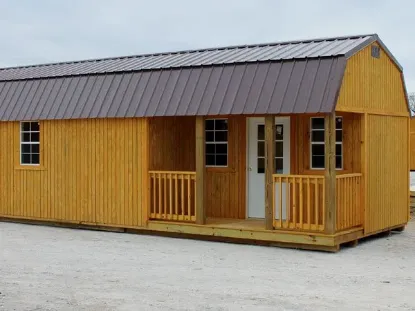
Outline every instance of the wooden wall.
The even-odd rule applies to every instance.
[[[406,223],[409,215],[409,203],[408,148],[408,118],[403,117],[368,115],[367,132],[367,197],[365,213],[365,233],[375,232],[382,229]]]
[[[393,226],[406,223],[408,218],[409,176],[409,134],[408,121],[409,115],[402,73],[382,48],[380,58],[371,57],[371,46],[368,46],[350,58],[347,63],[346,70],[339,96],[336,111],[361,112],[361,129],[362,133],[361,164],[363,176],[363,188],[362,199],[365,209],[365,224],[364,229],[366,234],[386,229]]]
[[[167,118],[153,118],[149,119],[149,131],[150,135],[149,140],[150,151],[149,168],[151,170],[184,171],[195,171],[195,117],[169,117]]]
[[[19,122],[0,122],[0,144],[2,148],[0,156],[0,216],[4,216],[62,221],[104,224],[115,226],[140,226],[144,216],[142,212],[143,186],[142,181],[146,158],[144,152],[146,124],[145,119],[91,119],[87,120],[42,121],[40,126],[41,130],[41,163],[40,167],[19,166]]]
[[[242,219],[246,218],[246,126],[246,117],[229,117],[228,160],[228,167],[224,168],[214,167],[206,167],[206,174],[205,203],[207,207],[207,217],[230,218],[237,218]]]
[[[205,205],[207,217],[228,218],[238,218],[242,219],[246,217],[246,208],[245,204],[246,190],[246,168],[246,121],[245,117],[228,117],[228,124],[229,128],[228,137],[228,167],[207,167],[205,175]],[[150,170],[165,170],[188,171],[195,171],[195,117],[172,117],[170,118],[156,118],[150,119],[149,123],[150,133]]]
[[[379,58],[375,58],[371,56],[371,46],[368,46],[348,60],[336,109],[336,111],[363,112],[379,113],[387,115],[409,115],[403,81],[400,71],[386,53],[382,50]]]
[[[293,115],[291,118],[291,174],[316,175],[324,175],[324,170],[320,170],[310,169],[310,118],[318,115]],[[354,173],[361,173],[361,121],[362,117],[360,114],[348,113],[343,113],[341,112],[336,115],[343,117],[343,170],[337,170],[337,174]]]
[[[410,169],[411,171],[415,171],[415,117],[412,117],[410,123]]]

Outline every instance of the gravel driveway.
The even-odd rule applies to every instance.
[[[4,223],[0,223],[0,310],[101,310],[318,310],[415,310],[415,222],[411,222],[403,233],[393,233],[390,237],[373,239],[361,243],[355,248],[345,248],[335,254],[256,246],[251,246],[147,236]]]

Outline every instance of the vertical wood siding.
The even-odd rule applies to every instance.
[[[149,168],[150,170],[167,171],[195,171],[196,167],[195,160],[195,117],[162,117],[158,118],[153,118],[149,120],[149,133],[150,155]]]
[[[0,122],[0,141],[2,148],[0,159],[0,215],[60,221],[70,221],[125,226],[142,226],[142,200],[143,196],[142,175],[142,132],[145,119],[86,119],[82,120],[41,121],[41,167],[25,167],[19,165],[19,122]]]
[[[375,58],[371,56],[371,46],[368,46],[348,60],[336,109],[336,111],[366,112],[381,113],[393,115],[408,115],[408,111],[407,106],[401,73],[393,62],[384,51],[381,50],[380,58]]]
[[[310,175],[324,175],[324,170],[320,170],[310,169],[310,118],[319,115],[301,115],[291,117],[292,126],[291,127],[291,174]],[[355,173],[361,173],[361,120],[362,118],[360,114],[346,113],[338,113],[337,115],[343,117],[343,170],[338,170],[336,174]]]
[[[377,115],[368,115],[367,134],[368,139],[367,144],[367,205],[365,211],[365,233],[375,232],[389,227],[406,223],[408,220],[408,202],[409,190],[408,167],[408,119],[405,117],[381,116]]]
[[[245,191],[246,173],[246,117],[229,117],[228,148],[228,167],[224,168],[220,167],[207,167],[205,175],[205,205],[207,217],[230,218],[238,218],[243,219],[246,215],[246,208],[245,204],[246,190]],[[162,118],[153,118],[149,120],[150,136],[150,170],[163,171],[195,171],[195,117],[166,117]]]
[[[230,218],[235,218],[242,219],[246,218],[246,126],[246,117],[229,117],[228,148],[228,167],[224,168],[206,167],[205,198],[207,217]]]

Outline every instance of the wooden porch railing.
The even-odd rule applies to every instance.
[[[337,205],[336,230],[339,231],[359,226],[363,224],[363,209],[361,203],[361,184],[362,174],[357,173],[355,174],[345,174],[336,176],[336,203]]]
[[[275,174],[273,177],[274,188],[273,186],[273,219],[274,228],[279,229],[292,229],[318,231],[324,231],[325,199],[325,177],[318,175],[313,176],[299,175],[285,175]]]
[[[196,221],[196,172],[162,171],[149,171],[150,183],[150,219],[185,221]]]

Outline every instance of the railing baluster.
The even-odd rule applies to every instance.
[[[325,195],[326,197],[325,190],[326,192],[325,185],[325,179],[323,179],[322,187],[323,191],[322,198],[322,222],[323,230],[325,230],[325,216],[324,218],[326,206],[325,201]]]
[[[190,184],[191,180],[189,175],[187,175],[188,183],[186,184],[188,184],[187,188],[188,202],[188,215],[190,218],[191,214],[191,189]]]
[[[319,227],[319,208],[320,210],[319,203],[319,179],[315,178],[315,205],[314,207],[316,229],[317,228]]]
[[[168,217],[167,216],[167,174],[164,173],[163,176],[163,180],[164,188],[163,193],[164,191],[164,199],[163,210],[164,218]]]
[[[181,178],[181,213],[184,218],[185,205],[184,194],[184,176],[182,173]]]
[[[279,227],[282,228],[283,226],[283,194],[282,185],[283,181],[281,177],[279,177],[279,214]],[[286,196],[286,201],[290,200],[289,199],[289,196]],[[288,188],[287,182],[286,184],[286,188]],[[286,219],[287,217],[287,211],[286,213]]]
[[[299,224],[300,228],[303,228],[303,201],[304,197],[303,188],[303,179],[301,176],[299,179],[299,184],[300,190],[299,188],[300,195],[299,193],[300,199],[299,197],[300,202],[299,207]]]
[[[173,215],[173,206],[172,199],[173,201],[172,182],[172,174],[169,174],[169,219],[171,219]]]
[[[158,216],[159,218],[162,214],[162,187],[161,178],[161,174],[157,174],[158,181],[159,187],[158,186],[159,196],[158,209],[157,213],[159,214]]]
[[[195,176],[193,183],[194,185],[194,193],[193,208],[194,213],[193,213],[196,219],[196,212],[197,208],[196,210],[197,193],[197,189],[196,182],[197,184],[196,178]]]
[[[298,227],[297,226],[297,205],[296,188],[297,179],[295,176],[293,179],[293,218],[294,228]]]
[[[310,178],[307,178],[307,223],[309,230],[311,227],[311,194]]]
[[[291,217],[291,203],[292,199],[290,195],[290,190],[291,186],[290,179],[289,177],[286,177],[286,197],[285,208],[286,214],[285,227],[288,228],[289,228],[290,221]]]
[[[174,192],[175,194],[175,209],[174,207],[175,212],[175,216],[179,215],[178,214],[178,175],[176,174],[174,174],[175,178],[175,188],[174,186],[175,190]]]

